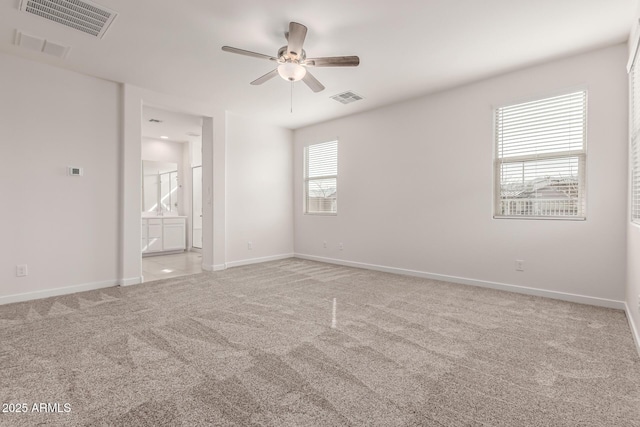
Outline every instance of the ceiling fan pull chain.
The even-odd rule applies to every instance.
[[[293,111],[293,106],[292,108],[293,100],[293,87],[294,83],[295,82],[291,81],[291,85],[290,106],[290,113],[294,112]]]

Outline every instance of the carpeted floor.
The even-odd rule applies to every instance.
[[[294,259],[290,259],[120,288],[112,288],[0,307],[0,400],[3,412],[26,406],[26,413],[0,413],[1,426],[66,425],[153,426],[252,425],[295,426],[640,426],[640,363],[624,312],[541,298]]]

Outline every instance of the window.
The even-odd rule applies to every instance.
[[[496,148],[494,164],[495,170],[495,217],[526,218],[558,218],[585,219],[586,111],[586,90],[499,108],[495,112],[495,128]]]
[[[630,72],[631,93],[630,112],[630,127],[631,145],[630,149],[631,165],[631,221],[640,225],[640,64],[638,64],[638,54],[636,54]]]
[[[312,214],[337,214],[337,157],[338,141],[332,141],[311,145],[305,147],[305,173],[304,177],[305,187],[305,213]]]

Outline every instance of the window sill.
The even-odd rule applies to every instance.
[[[492,219],[505,219],[528,220],[550,220],[571,221],[586,221],[586,217],[577,217],[555,216],[502,216],[494,215]]]

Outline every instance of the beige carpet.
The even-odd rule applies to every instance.
[[[65,425],[184,426],[219,425],[332,426],[640,426],[640,363],[624,313],[616,310],[299,260],[291,259],[121,288],[113,288],[36,301],[0,306],[0,400],[4,410],[16,410],[15,404],[26,404],[27,413],[0,413],[1,426]]]

